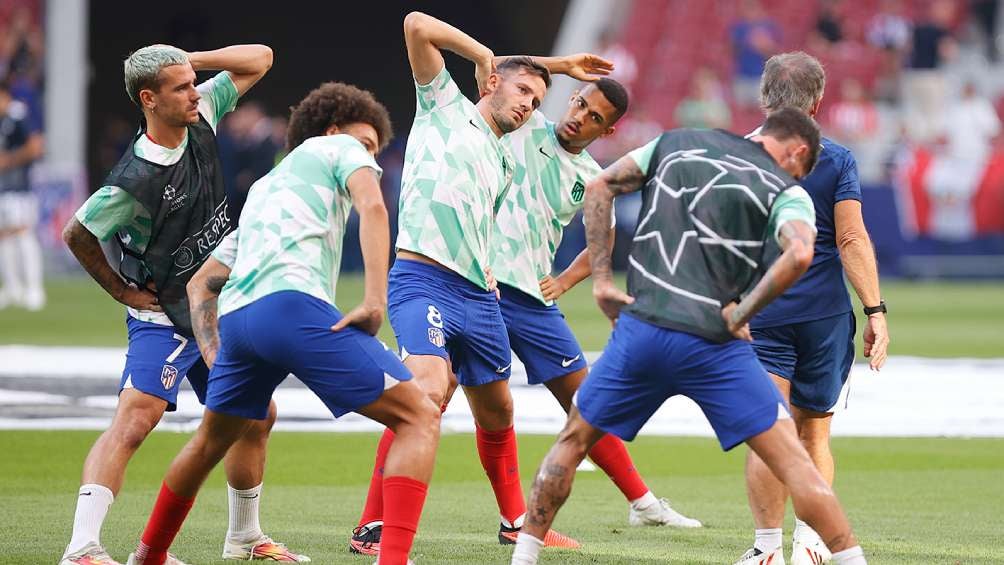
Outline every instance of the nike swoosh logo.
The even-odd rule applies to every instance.
[[[79,496],[91,496],[93,493],[89,491],[87,492],[83,492],[79,493]]]
[[[552,156],[547,154],[543,149],[543,147],[539,147],[539,152],[546,157],[550,159]]]
[[[469,120],[470,125],[471,125],[480,131],[480,129],[475,122],[474,123],[472,118],[471,120]]]
[[[260,495],[256,494],[252,496],[248,496],[238,495],[240,499],[253,499],[258,498],[258,496]]]
[[[511,367],[511,363],[503,367],[501,367],[497,368],[496,373],[501,374],[503,373]]]
[[[563,359],[561,363],[562,367],[566,368],[576,361],[580,358],[581,354],[580,354],[570,359]]]

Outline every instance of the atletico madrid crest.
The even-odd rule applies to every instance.
[[[437,347],[445,347],[445,336],[444,331],[438,328],[433,328],[431,326],[428,330],[428,336],[431,343]]]
[[[173,365],[164,365],[162,370],[161,381],[165,390],[170,390],[176,383],[178,375],[178,371]]]

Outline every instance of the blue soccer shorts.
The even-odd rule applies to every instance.
[[[220,349],[208,380],[206,407],[215,412],[251,419],[266,419],[273,391],[291,372],[320,398],[335,417],[357,410],[377,400],[386,389],[412,377],[396,356],[374,337],[352,326],[333,332],[330,328],[342,318],[340,312],[326,301],[298,291],[282,291],[267,295],[239,309],[222,316],[219,321]]]
[[[552,379],[564,376],[588,367],[580,346],[556,304],[547,306],[534,297],[508,285],[499,284],[501,295],[500,307],[512,349],[526,367],[528,382],[532,384],[542,384]]]
[[[128,346],[125,366],[120,381],[120,390],[131,388],[165,400],[168,404],[167,411],[176,411],[177,396],[182,380],[187,377],[200,402],[205,403],[208,369],[202,358],[195,339],[178,333],[175,327],[137,320],[127,314]]]
[[[494,292],[484,290],[457,274],[443,268],[411,260],[397,259],[389,274],[388,313],[403,358],[412,355],[434,355],[449,360],[460,384],[464,386],[476,386],[510,378],[511,350],[505,324]]]
[[[857,323],[852,312],[826,318],[781,326],[752,329],[753,347],[760,361],[768,372],[790,381],[791,385],[790,401],[793,406],[821,413],[831,413],[838,402],[842,389],[848,378],[855,355],[854,339]]]
[[[594,427],[630,441],[665,401],[674,395],[683,395],[695,401],[707,417],[723,449],[728,450],[748,439],[771,428],[779,417],[788,417],[787,409],[775,385],[758,361],[749,343],[735,340],[719,344],[694,335],[656,326],[622,312],[606,348],[577,392],[576,405],[584,419]]]

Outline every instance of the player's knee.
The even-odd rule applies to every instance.
[[[155,427],[160,418],[154,419],[141,416],[134,418],[125,418],[117,420],[109,431],[113,439],[124,448],[133,451],[139,448],[152,429]]]

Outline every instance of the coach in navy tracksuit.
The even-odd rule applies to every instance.
[[[824,138],[817,166],[801,183],[815,204],[817,234],[812,265],[799,281],[754,318],[750,324],[758,357],[789,402],[802,442],[822,475],[832,484],[835,469],[829,443],[831,417],[854,358],[855,320],[843,275],[848,278],[865,308],[869,320],[864,330],[864,353],[875,371],[885,362],[888,340],[884,304],[881,300],[875,255],[862,219],[861,195],[856,162],[849,150]],[[779,54],[768,60],[761,81],[761,103],[765,113],[791,105],[814,115],[819,107],[825,84],[825,73],[817,60],[803,52]],[[747,467],[747,482],[750,504],[757,530],[755,545],[739,562],[751,565],[780,557],[786,492],[759,458],[750,451]],[[818,563],[830,556],[825,546],[808,526],[796,518],[791,564]]]

